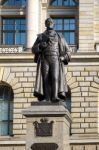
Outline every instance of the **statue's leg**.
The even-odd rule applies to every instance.
[[[57,56],[51,63],[50,67],[51,81],[51,93],[53,103],[55,101],[56,103],[59,99],[58,98],[58,87],[59,73],[59,64]]]
[[[42,64],[41,68],[43,80],[43,86],[44,96],[46,101],[50,101],[50,92],[48,80],[49,76],[49,65],[47,61],[45,60],[43,60],[41,66]]]

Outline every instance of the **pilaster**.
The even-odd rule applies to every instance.
[[[95,0],[94,3],[94,39],[97,53],[98,51],[99,53],[99,1],[97,0]]]
[[[2,28],[2,19],[0,15],[0,46],[1,44],[2,38],[1,40],[2,34],[1,36],[2,32],[1,30]]]
[[[27,2],[27,3],[26,20],[27,18],[27,39],[26,48],[30,48],[29,49],[32,47],[35,40],[39,31],[39,0],[34,0],[36,1],[32,0],[33,1],[29,0]]]
[[[50,0],[41,0],[41,16],[40,14],[41,18],[41,26],[40,27],[41,31],[40,29],[41,32],[45,30],[45,23],[44,25],[45,20],[47,17],[47,12],[49,1]]]
[[[79,0],[79,52],[90,52],[94,51],[94,0]]]

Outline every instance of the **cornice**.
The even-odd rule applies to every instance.
[[[34,55],[30,52],[26,52],[22,53],[10,54],[5,54],[1,53],[0,56],[0,63],[19,63],[17,64],[22,63],[33,63]],[[79,63],[77,64],[81,63],[85,64],[86,63],[91,63],[89,64],[94,63],[98,63],[99,65],[99,51],[97,54],[96,52],[90,53],[79,53],[81,52],[73,54],[71,56],[71,63]]]

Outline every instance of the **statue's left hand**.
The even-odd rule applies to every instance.
[[[62,61],[64,61],[64,57],[61,56],[60,59]]]

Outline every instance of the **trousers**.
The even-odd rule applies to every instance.
[[[53,101],[58,98],[58,88],[59,72],[59,61],[58,56],[52,55],[54,56],[48,56],[50,55],[46,56],[45,56],[41,62],[41,69],[43,80],[43,87],[45,98],[47,101],[51,101],[49,100]]]

